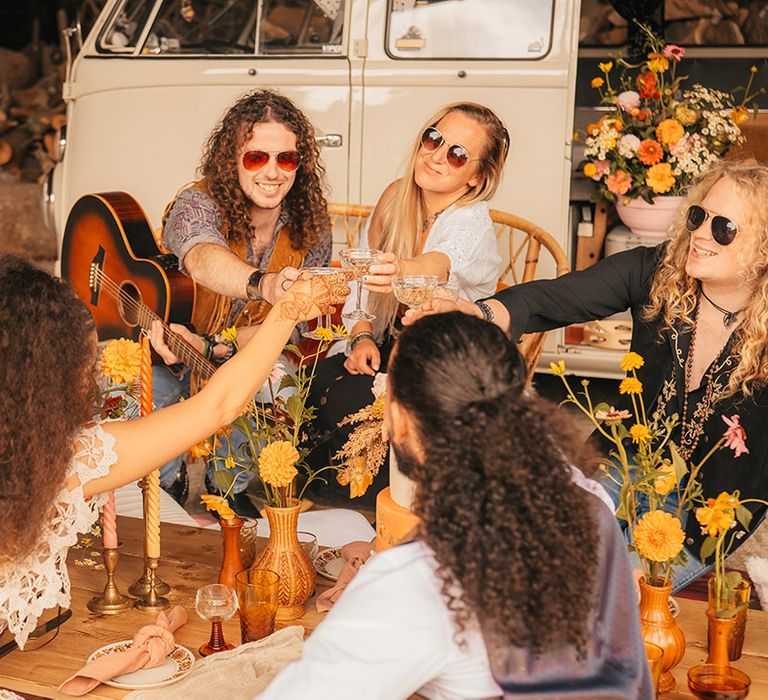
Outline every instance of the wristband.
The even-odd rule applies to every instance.
[[[493,323],[495,318],[494,313],[490,306],[486,302],[482,301],[476,301],[475,304],[480,310],[482,314],[483,319],[488,322]]]
[[[372,332],[366,331],[361,331],[350,338],[350,348],[353,350],[357,343],[367,338],[374,341],[374,336]]]
[[[261,293],[260,285],[263,278],[267,273],[265,270],[256,269],[248,278],[246,286],[246,297],[252,301],[261,301],[265,299]]]

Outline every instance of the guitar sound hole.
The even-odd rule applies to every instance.
[[[119,296],[117,305],[119,314],[124,322],[131,327],[137,326],[139,322],[138,315],[139,306],[142,300],[140,291],[132,281],[124,281],[120,286]]]

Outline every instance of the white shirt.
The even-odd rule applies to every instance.
[[[455,629],[435,575],[436,564],[431,549],[421,542],[413,542],[378,553],[359,571],[324,620],[306,641],[301,659],[287,666],[258,698],[262,700],[280,699],[401,700],[416,692],[430,699],[451,700],[493,698],[503,695],[491,674],[484,641],[477,626],[465,630],[466,648],[462,650],[454,639]]]

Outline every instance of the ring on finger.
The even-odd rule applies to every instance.
[[[292,282],[290,281],[292,280],[284,279],[281,283],[281,287],[283,291],[287,291],[288,287],[286,287],[286,282],[290,286]]]

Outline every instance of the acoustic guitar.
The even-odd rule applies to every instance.
[[[144,212],[134,198],[124,192],[108,192],[85,195],[76,202],[67,220],[62,246],[61,275],[72,284],[77,294],[86,304],[94,317],[100,341],[123,337],[136,340],[142,330],[147,332],[156,318],[163,322],[166,342],[173,353],[201,379],[208,379],[217,367],[165,324],[172,322],[185,325],[191,318],[195,297],[195,282],[178,271],[178,261],[174,255],[161,253]]]

